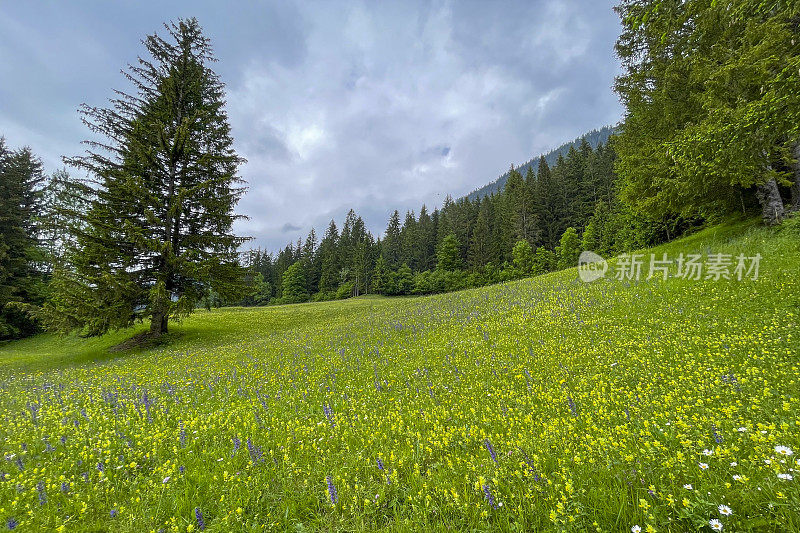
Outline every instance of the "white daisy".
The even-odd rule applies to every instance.
[[[777,453],[785,456],[789,456],[793,455],[793,451],[788,447],[784,446],[775,446],[774,450]]]
[[[641,533],[641,528],[639,525],[635,525],[631,527],[631,532],[634,533]]]
[[[701,470],[707,470],[709,467],[710,466],[706,463],[701,463],[703,462],[699,463],[699,466]]]
[[[686,484],[682,486],[684,487],[682,488],[689,490],[693,490],[693,486],[690,484]]]
[[[713,519],[709,520],[709,526],[715,531],[722,531],[723,529],[723,524],[717,519]]]
[[[720,504],[718,507],[718,510],[721,515],[726,516],[730,516],[732,513],[733,515],[732,510],[729,506]]]
[[[777,474],[778,478],[784,480],[792,480],[793,478],[794,477],[790,474],[781,473]]]
[[[708,449],[704,449],[702,452],[702,454],[706,456],[710,456],[713,455],[713,451]]]
[[[162,482],[164,484],[166,484],[171,478],[172,477],[168,476],[164,478]]]

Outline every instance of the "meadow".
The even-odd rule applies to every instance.
[[[92,339],[43,335],[0,347],[0,527],[22,531],[454,531],[800,531],[800,493],[796,476],[800,454],[800,334],[800,226],[795,219],[774,230],[745,220],[712,227],[655,250],[654,254],[688,252],[762,255],[758,279],[661,279],[580,281],[575,269],[475,290],[418,298],[363,297],[339,302],[201,311],[173,328],[167,343],[147,348],[109,350],[139,330],[127,330]]]

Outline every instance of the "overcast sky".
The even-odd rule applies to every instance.
[[[238,209],[251,219],[238,225],[237,232],[255,237],[254,244],[276,250],[315,227],[320,235],[333,217],[340,226],[346,212],[353,207],[377,237],[383,231],[391,211],[439,207],[447,194],[458,197],[493,180],[512,164],[522,163],[589,130],[619,121],[622,110],[610,87],[619,68],[612,49],[620,26],[608,0],[525,0],[517,2],[383,2],[168,2],[116,1],[79,2],[0,0],[0,131],[12,148],[28,144],[43,160],[48,173],[62,166],[61,155],[79,155],[87,132],[75,111],[80,104],[104,105],[114,89],[128,87],[119,71],[143,52],[141,37],[160,30],[162,21],[195,15],[211,39],[219,61],[214,67],[227,85],[227,107],[238,152],[249,160],[240,172],[250,186]]]

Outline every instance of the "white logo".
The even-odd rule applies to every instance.
[[[579,257],[578,270],[580,279],[584,282],[589,283],[604,277],[608,269],[608,262],[601,256],[591,251],[582,251]]]

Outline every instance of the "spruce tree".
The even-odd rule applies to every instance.
[[[383,250],[383,254],[387,263],[388,267],[394,269],[399,265],[400,259],[401,239],[400,234],[401,230],[399,213],[396,209],[392,214],[389,221],[384,239],[382,243]]]
[[[540,222],[542,231],[541,239],[547,248],[553,249],[557,243],[560,234],[560,216],[558,200],[558,189],[553,179],[550,167],[543,156],[539,158],[536,183],[534,195],[534,209]]]
[[[480,200],[480,207],[472,234],[472,239],[469,250],[469,264],[473,270],[478,270],[486,264],[491,261],[493,257],[491,247],[492,247],[491,220],[491,207],[489,198],[485,198]]]
[[[49,325],[63,331],[82,329],[93,335],[130,325],[137,319],[150,319],[150,333],[155,336],[166,333],[169,319],[187,316],[212,291],[225,300],[242,292],[242,270],[237,260],[237,248],[245,239],[232,234],[232,225],[239,217],[233,210],[244,190],[236,171],[243,160],[235,152],[225,109],[224,85],[209,66],[214,60],[209,39],[203,35],[196,18],[166,24],[167,38],[154,34],[142,41],[150,57],[138,59],[138,64],[130,66],[124,74],[136,89],[135,95],[118,92],[108,109],[82,105],[81,112],[85,124],[104,141],[88,141],[87,155],[65,159],[67,163],[90,173],[95,179],[95,192],[72,261],[75,269],[62,271],[55,284],[56,294],[48,310]]]
[[[13,151],[6,147],[4,138],[0,137],[0,339],[15,338],[30,335],[36,331],[37,325],[30,317],[31,307],[41,303],[44,288],[42,267],[44,258],[39,247],[39,230],[37,223],[41,211],[40,186],[44,179],[41,162],[28,147]]]
[[[319,253],[321,265],[321,269],[319,285],[319,291],[324,293],[335,291],[339,284],[340,259],[339,256],[339,233],[334,220],[331,221],[324,235],[319,247]]]
[[[388,272],[387,264],[382,254],[378,258],[376,262],[371,281],[372,291],[378,294],[386,294],[386,288],[388,277]]]

